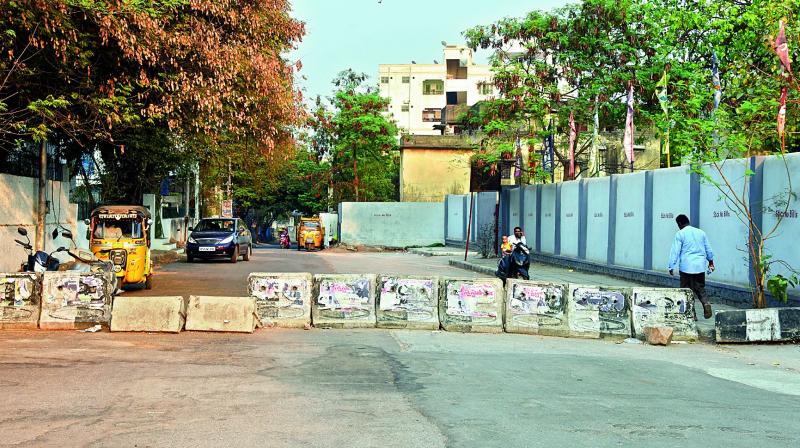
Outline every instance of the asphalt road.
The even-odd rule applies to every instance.
[[[0,332],[1,446],[216,447],[636,447],[800,447],[800,360],[797,345],[720,347],[704,344],[657,347],[599,341],[504,334],[489,335],[437,332],[262,329],[251,335],[185,332],[177,335],[57,332]]]
[[[153,290],[127,290],[122,294],[160,296],[181,295],[185,296],[194,295],[237,296],[247,295],[247,276],[252,272],[309,272],[313,274],[330,273],[364,273],[410,275],[423,275],[428,274],[467,277],[474,277],[480,275],[471,272],[449,266],[447,257],[426,257],[403,253],[390,252],[386,253],[336,252],[328,250],[311,252],[281,249],[276,246],[267,246],[254,249],[251,260],[246,262],[240,260],[234,264],[226,260],[201,260],[191,263],[180,261],[157,268]]]

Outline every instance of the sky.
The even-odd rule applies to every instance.
[[[505,17],[521,17],[533,10],[550,10],[576,1],[558,0],[379,0],[296,0],[292,0],[293,17],[305,22],[306,34],[296,50],[288,56],[291,61],[301,60],[302,66],[297,83],[304,91],[304,96],[308,101],[318,96],[331,97],[333,87],[331,81],[339,72],[348,68],[370,75],[368,82],[374,83],[379,63],[433,63],[433,59],[442,62],[442,41],[452,44],[464,44],[462,31],[477,25],[487,25]],[[475,63],[486,63],[489,53],[480,50],[476,55]]]

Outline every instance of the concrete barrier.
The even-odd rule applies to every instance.
[[[567,313],[570,331],[570,336],[591,338],[610,337],[627,338],[632,336],[630,305],[630,290],[626,288],[600,287],[577,285],[569,284]]]
[[[64,272],[44,272],[42,283],[42,303],[39,327],[43,329],[84,329],[98,324],[108,325],[111,315],[111,308],[112,286],[110,274],[63,271]]]
[[[312,305],[312,321],[314,326],[322,328],[372,328],[376,326],[375,302],[375,290],[376,276],[372,274],[324,274],[315,276],[313,293],[314,301]]]
[[[384,275],[378,277],[376,294],[377,302],[377,327],[382,328],[416,329],[423,330],[435,330],[439,328],[438,304],[439,288],[438,277],[399,277]]]
[[[178,333],[183,329],[186,318],[187,301],[181,296],[165,297],[135,297],[119,296],[114,298],[110,326],[111,332],[161,332]]]
[[[800,307],[778,308],[717,311],[715,318],[716,341],[720,343],[776,342],[784,341],[789,342],[800,342]]]
[[[302,328],[311,323],[311,300],[313,277],[310,273],[251,273],[248,278],[248,294],[256,299],[257,313],[263,324],[286,328]]]
[[[505,326],[505,332],[569,337],[569,327],[566,312],[567,285],[553,283],[529,281],[512,279],[508,281],[506,291]]]
[[[663,288],[633,288],[631,293],[632,303],[632,318],[634,334],[638,339],[646,339],[644,328],[650,326],[658,326],[671,327],[673,331],[673,340],[697,340],[699,336],[697,326],[694,320],[694,300],[692,292],[687,289]]]
[[[252,297],[226,297],[204,296],[190,296],[187,311],[185,327],[187,331],[205,331],[238,332],[252,333],[256,328],[261,326],[256,310],[256,299]]]
[[[0,273],[0,329],[37,329],[40,314],[41,296],[39,287],[40,279],[38,275],[33,273]]]
[[[439,310],[441,325],[446,331],[499,333],[503,332],[504,289],[501,280],[495,278],[461,279],[448,278],[443,280],[440,293]]]

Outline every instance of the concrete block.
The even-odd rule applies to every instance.
[[[252,333],[257,327],[261,326],[256,310],[256,299],[252,297],[225,297],[203,296],[190,296],[187,311],[185,327],[187,331],[211,331]]]
[[[40,275],[32,273],[0,273],[0,329],[37,329],[41,306]]]
[[[722,343],[771,342],[795,342],[800,340],[800,308],[778,308],[716,311],[716,341]]]
[[[186,318],[187,302],[182,296],[162,297],[130,297],[122,295],[114,298],[110,326],[111,332],[162,332],[179,333],[183,328]]]
[[[501,280],[496,278],[461,279],[453,278],[443,279],[439,303],[439,313],[441,325],[446,331],[498,333],[503,332],[504,287]]]
[[[505,327],[506,332],[515,333],[535,334],[553,336],[569,336],[569,327],[566,312],[566,306],[567,286],[562,284],[512,279],[508,281],[506,292]]]
[[[65,271],[61,272],[47,272],[43,273],[42,290],[42,308],[39,323],[41,329],[84,329],[99,324],[108,325],[111,315],[112,280],[110,274]]]
[[[694,319],[695,314],[693,294],[689,289],[661,288],[632,288],[632,306],[633,328],[635,336],[640,339],[646,339],[644,328],[650,326],[654,327],[665,326],[673,329],[673,340],[695,340],[699,338],[697,325]]]
[[[314,280],[312,311],[312,321],[314,326],[322,328],[374,328],[376,324],[375,303],[375,292],[376,276],[372,274],[326,274],[314,276]]]
[[[631,336],[630,290],[626,288],[602,287],[575,285],[569,284],[567,314],[571,336],[593,338],[607,337],[616,338],[627,338]]]
[[[439,330],[438,300],[439,292],[439,280],[435,277],[399,277],[384,275],[378,277],[376,294],[377,302],[376,310],[377,324],[378,328],[391,328],[429,330]]]
[[[303,328],[311,323],[311,309],[313,277],[311,273],[251,273],[248,278],[248,294],[256,299],[257,313],[263,324],[286,328]]]

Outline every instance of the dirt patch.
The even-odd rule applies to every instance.
[[[379,246],[355,245],[339,244],[326,249],[327,250],[335,253],[356,252],[369,253],[392,252],[403,252],[407,249],[404,248]]]
[[[167,250],[169,251],[157,250],[153,250],[151,253],[151,257],[152,261],[155,266],[160,266],[172,263],[186,259],[185,255],[176,253],[175,251]]]

